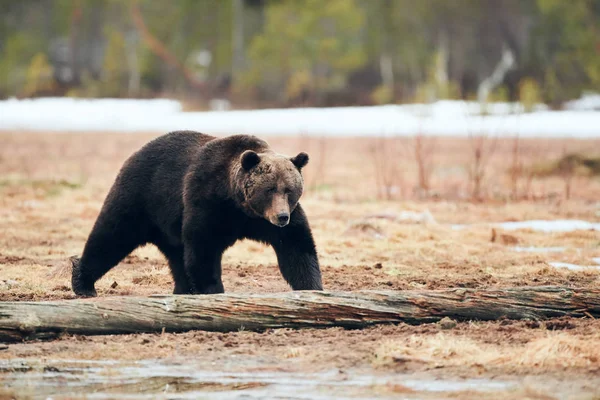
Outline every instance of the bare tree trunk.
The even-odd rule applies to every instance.
[[[71,15],[69,39],[69,44],[71,52],[71,82],[79,82],[79,60],[78,53],[79,55],[78,44],[78,38],[80,35],[81,21],[83,12],[83,8],[81,0],[74,0],[74,7]]]
[[[503,51],[502,56],[500,61],[497,65],[492,74],[481,82],[478,88],[477,95],[479,103],[483,104],[487,102],[489,94],[499,85],[501,84],[505,76],[515,65],[515,59],[512,51],[506,45]]]
[[[462,289],[393,291],[332,292],[310,291],[255,295],[236,294],[135,297],[117,297],[39,302],[0,302],[0,342],[53,338],[63,333],[90,335],[139,333],[146,332],[202,330],[227,332],[243,329],[258,331],[275,328],[324,328],[328,327],[363,328],[371,325],[403,322],[412,324],[433,323],[447,316],[456,320],[541,319],[556,317],[600,317],[600,289],[578,289],[559,287],[525,287],[497,289]]]
[[[233,39],[232,70],[232,76],[234,80],[238,77],[238,72],[242,69],[244,61],[244,0],[233,0],[233,18],[232,35]]]
[[[439,34],[438,41],[438,52],[435,66],[436,100],[450,97],[449,89],[448,66],[449,50],[447,29],[442,29]]]
[[[391,39],[389,33],[393,26],[392,13],[392,6],[393,8],[392,0],[384,0],[383,5],[383,26],[384,28],[382,36],[382,52],[380,56],[380,71],[383,85],[389,89],[392,96],[392,100],[395,100],[395,86],[393,66],[393,62],[390,39]]]
[[[138,38],[136,31],[129,31],[125,37],[125,54],[128,72],[128,97],[135,97],[139,94],[141,78],[140,74],[138,58],[137,45]]]
[[[388,54],[382,54],[380,57],[380,66],[382,81],[385,86],[390,89],[391,93],[394,93],[394,83],[393,62],[392,57]]]

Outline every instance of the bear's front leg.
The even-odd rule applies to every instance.
[[[306,216],[300,205],[298,205],[291,215],[289,224],[282,228],[274,227],[274,235],[270,241],[276,253],[280,270],[285,280],[289,283],[293,290],[323,290],[322,281],[318,258],[314,241]]]
[[[189,278],[193,294],[207,294],[224,293],[224,287],[221,278],[221,260],[224,249],[215,240],[215,236],[211,237],[193,228],[189,228],[184,227],[184,265],[186,273]]]
[[[209,248],[207,245],[196,242],[195,244],[184,244],[185,248],[184,253],[186,272],[191,281],[192,294],[207,294],[224,293],[224,287],[221,278],[221,253]]]

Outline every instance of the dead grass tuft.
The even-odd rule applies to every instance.
[[[379,239],[381,239],[385,236],[383,231],[380,226],[374,223],[367,221],[357,221],[351,223],[348,228],[344,233],[345,236],[364,237]]]
[[[70,279],[72,274],[73,266],[73,262],[72,257],[70,259],[59,263],[59,265],[57,266],[49,273],[47,275],[49,279]]]
[[[26,395],[22,394],[18,394],[14,391],[10,389],[6,388],[1,388],[0,386],[0,400],[28,400],[32,398],[31,396]]]
[[[583,338],[573,337],[567,333],[561,332],[559,333],[548,333],[547,337],[534,340],[519,349],[515,349],[512,354],[507,354],[498,361],[503,362],[508,362],[529,368],[541,368],[546,370],[560,368],[586,368],[594,366],[600,368],[600,349],[595,341],[590,338]],[[600,332],[593,339],[600,339]]]
[[[548,332],[546,336],[520,345],[503,346],[452,334],[441,332],[433,336],[412,336],[406,341],[386,341],[374,352],[373,365],[381,367],[392,367],[398,365],[398,361],[415,359],[437,367],[455,367],[467,365],[475,367],[482,366],[488,369],[514,369],[522,371],[550,371],[560,369],[595,369],[600,370],[600,349],[597,344],[600,339],[600,333],[585,338],[575,337],[563,332]]]

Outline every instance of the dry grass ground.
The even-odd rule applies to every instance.
[[[524,173],[518,181],[518,200],[510,200],[513,187],[508,171],[511,155],[511,141],[499,141],[487,162],[483,189],[485,201],[467,202],[471,189],[468,171],[472,148],[468,139],[437,139],[432,159],[431,189],[426,195],[415,189],[418,177],[409,139],[388,140],[386,148],[393,164],[385,166],[392,200],[377,200],[379,194],[373,139],[269,138],[274,149],[289,154],[305,149],[312,157],[305,174],[308,190],[302,201],[310,220],[318,247],[326,290],[334,290],[553,285],[599,288],[600,270],[571,271],[550,266],[552,260],[590,266],[600,254],[600,231],[545,233],[524,230],[498,233],[492,243],[489,223],[533,219],[578,219],[600,222],[600,179],[575,177],[571,182],[571,200],[564,200],[564,178],[534,178],[528,183]],[[512,322],[462,323],[449,330],[439,325],[376,327],[360,331],[328,330],[245,332],[225,334],[197,332],[193,333],[112,337],[65,337],[54,342],[18,344],[0,352],[0,358],[51,359],[175,359],[200,358],[207,363],[231,362],[232,357],[260,358],[261,367],[321,370],[332,368],[351,368],[419,374],[437,378],[466,377],[532,376],[533,383],[511,394],[521,398],[555,398],[557,391],[543,385],[547,377],[556,380],[565,395],[600,394],[600,322],[593,320],[556,320],[545,322]],[[0,301],[71,298],[67,258],[80,252],[110,186],[124,159],[155,135],[135,134],[47,134],[0,133]],[[273,292],[289,290],[278,272],[273,250],[248,240],[228,249],[223,262],[223,280],[227,292]],[[137,250],[96,284],[100,296],[172,292],[172,282],[164,259],[156,249],[150,246]],[[554,160],[565,152],[599,148],[599,141],[529,140],[520,142],[522,165]],[[402,222],[391,218],[406,211],[431,213],[435,221]],[[513,246],[564,247],[564,252],[524,253],[514,251]],[[452,224],[473,224],[462,230],[453,229]],[[381,213],[386,218],[368,218]]]

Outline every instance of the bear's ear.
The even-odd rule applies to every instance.
[[[292,163],[300,170],[301,169],[308,163],[309,159],[309,157],[307,153],[301,152],[296,156],[292,158],[291,159]]]
[[[258,164],[260,161],[260,156],[255,152],[251,150],[247,150],[242,153],[241,158],[241,164],[244,170],[248,171]]]

